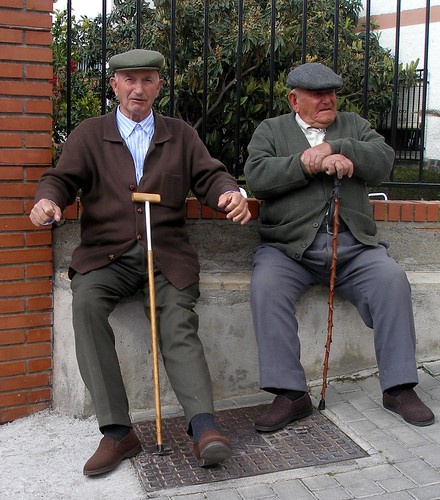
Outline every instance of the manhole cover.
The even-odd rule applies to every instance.
[[[222,464],[207,468],[200,468],[192,453],[192,440],[186,433],[186,423],[184,417],[164,418],[162,424],[163,444],[173,452],[169,455],[159,456],[154,454],[156,447],[156,433],[154,420],[140,423],[134,426],[143,446],[143,451],[132,459],[144,488],[149,491],[208,483],[253,476],[285,470],[326,464],[358,458],[366,457],[367,453],[320,413],[316,411],[311,416],[291,424],[282,430],[271,433],[258,433],[254,430],[253,421],[264,411],[265,405],[219,411],[216,415],[219,428],[230,438],[233,445],[233,456]]]

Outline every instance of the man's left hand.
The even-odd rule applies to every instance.
[[[328,175],[332,175],[336,174],[339,179],[342,179],[342,177],[346,176],[351,179],[354,171],[354,166],[351,160],[341,154],[333,154],[328,156],[323,160],[322,165],[324,170]]]
[[[225,193],[220,196],[218,202],[218,207],[224,209],[227,213],[226,218],[238,222],[242,225],[246,224],[251,218],[251,214],[249,210],[248,205],[247,199],[243,197],[239,191]]]

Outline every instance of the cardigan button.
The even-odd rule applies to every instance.
[[[115,259],[115,255],[113,254],[109,254],[108,257],[109,260],[112,261]]]
[[[295,259],[299,259],[300,255],[300,253],[299,252],[295,252],[294,255],[294,257]]]
[[[134,185],[129,185],[129,189],[130,191],[134,191],[136,188],[136,186]]]
[[[138,239],[136,240],[142,240],[143,238],[142,234],[138,234],[136,238]]]
[[[313,225],[314,228],[317,228],[321,225],[317,222],[314,222]]]
[[[143,209],[140,207],[139,207],[136,209],[139,214],[142,214],[143,213]]]

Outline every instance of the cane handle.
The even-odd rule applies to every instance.
[[[160,203],[161,199],[161,198],[160,194],[150,193],[143,193],[135,192],[137,193],[132,193],[132,202],[143,202]]]

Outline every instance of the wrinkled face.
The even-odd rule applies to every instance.
[[[289,93],[288,100],[293,110],[310,126],[318,128],[326,128],[336,119],[336,94],[335,90],[313,91],[302,89],[294,89]]]
[[[117,71],[115,75],[110,78],[110,84],[120,104],[120,109],[123,114],[134,121],[140,122],[150,114],[154,101],[158,96],[162,86],[163,82],[157,70],[127,70],[123,71]]]

